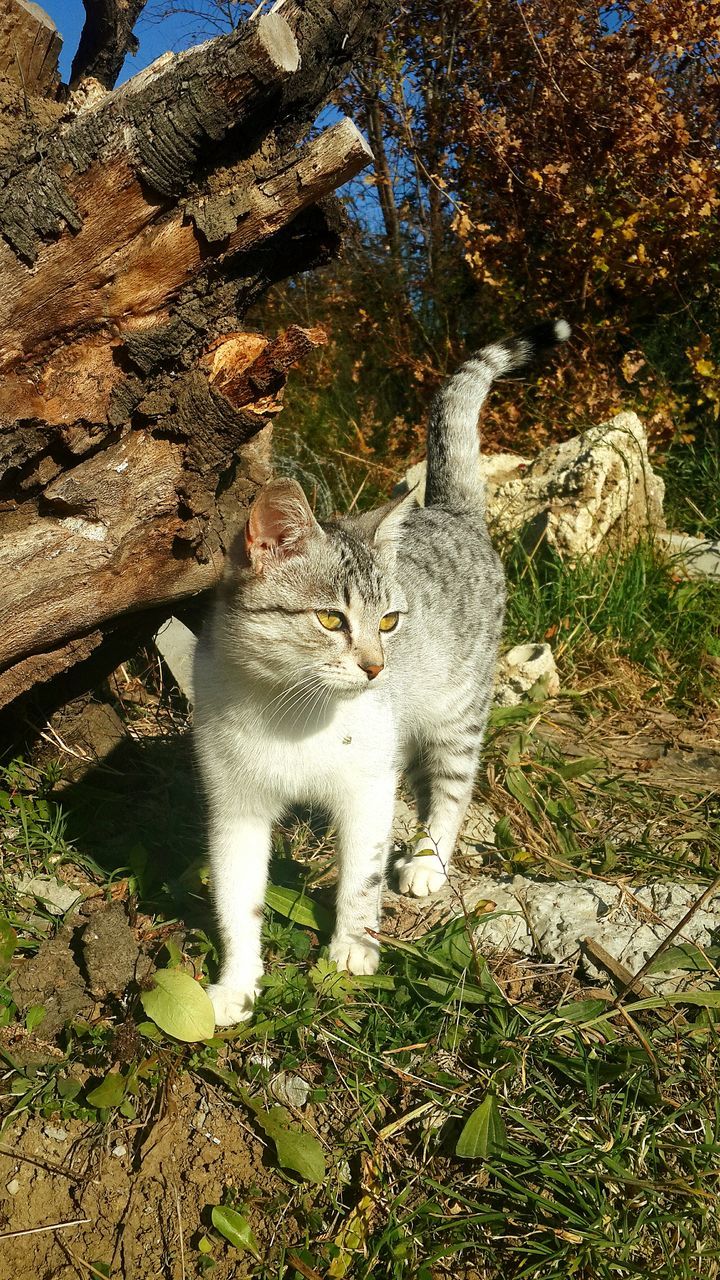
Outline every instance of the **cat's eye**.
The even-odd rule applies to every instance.
[[[343,614],[338,611],[332,610],[317,610],[316,615],[322,626],[330,631],[339,631],[346,627],[346,620]]]
[[[399,620],[399,612],[390,612],[382,617],[379,624],[380,631],[387,633],[393,631],[397,627]]]

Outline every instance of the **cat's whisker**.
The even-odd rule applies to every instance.
[[[302,697],[308,690],[314,687],[316,681],[314,676],[305,676],[299,681],[289,687],[269,703],[265,709],[266,714],[274,702],[275,706],[272,713],[264,718],[266,725],[277,724],[298,699]]]

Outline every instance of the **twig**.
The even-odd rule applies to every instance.
[[[435,1101],[429,1101],[420,1105],[389,1124],[379,1131],[378,1136],[381,1140],[386,1140],[398,1132],[415,1119],[438,1105]]]
[[[57,1230],[87,1224],[92,1220],[85,1218],[51,1224],[48,1224],[44,1226],[17,1231],[0,1233],[0,1240],[4,1240],[42,1233],[48,1231]]]
[[[106,1280],[102,1273],[91,1264],[76,1254],[63,1242],[63,1250],[76,1266],[84,1269],[91,1275],[98,1278],[98,1280]]]
[[[180,1206],[180,1201],[177,1187],[174,1187],[175,1202],[178,1221],[178,1225],[180,1245],[181,1269],[182,1280],[186,1280],[185,1257],[184,1253],[183,1232],[183,1227]]]
[[[712,896],[720,890],[720,875],[714,880],[693,903],[679,922],[659,945],[635,976],[634,981],[636,982],[645,976],[658,956],[662,954],[667,948],[683,930],[696,911]],[[625,993],[621,993],[617,1000],[622,998]]]
[[[288,1263],[292,1266],[307,1280],[322,1280],[320,1273],[301,1260],[295,1253],[288,1254]]]
[[[13,1151],[7,1148],[0,1146],[0,1155],[4,1155],[13,1160],[23,1161],[49,1172],[60,1175],[77,1182],[82,1180],[82,1175],[76,1174],[50,1162],[46,1162],[17,1151]]]

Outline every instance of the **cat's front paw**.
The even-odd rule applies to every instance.
[[[222,983],[209,985],[206,989],[207,993],[213,1005],[216,1027],[230,1026],[249,1019],[252,1015],[254,1001],[257,989],[254,984],[250,987],[236,987]]]
[[[436,853],[419,853],[398,866],[398,886],[401,893],[421,898],[436,893],[446,885],[448,879],[445,868]]]
[[[368,936],[364,937],[360,935],[346,935],[332,939],[329,949],[329,958],[336,963],[338,969],[346,971],[356,975],[372,974],[376,972],[379,962],[379,947],[376,941]]]

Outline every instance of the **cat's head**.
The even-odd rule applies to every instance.
[[[281,687],[321,688],[347,697],[386,679],[385,665],[408,605],[394,574],[396,545],[402,523],[410,504],[407,496],[373,512],[322,526],[316,521],[301,487],[291,479],[277,479],[264,487],[254,502],[244,529],[236,540],[229,558],[221,620],[223,652],[255,679]]]

